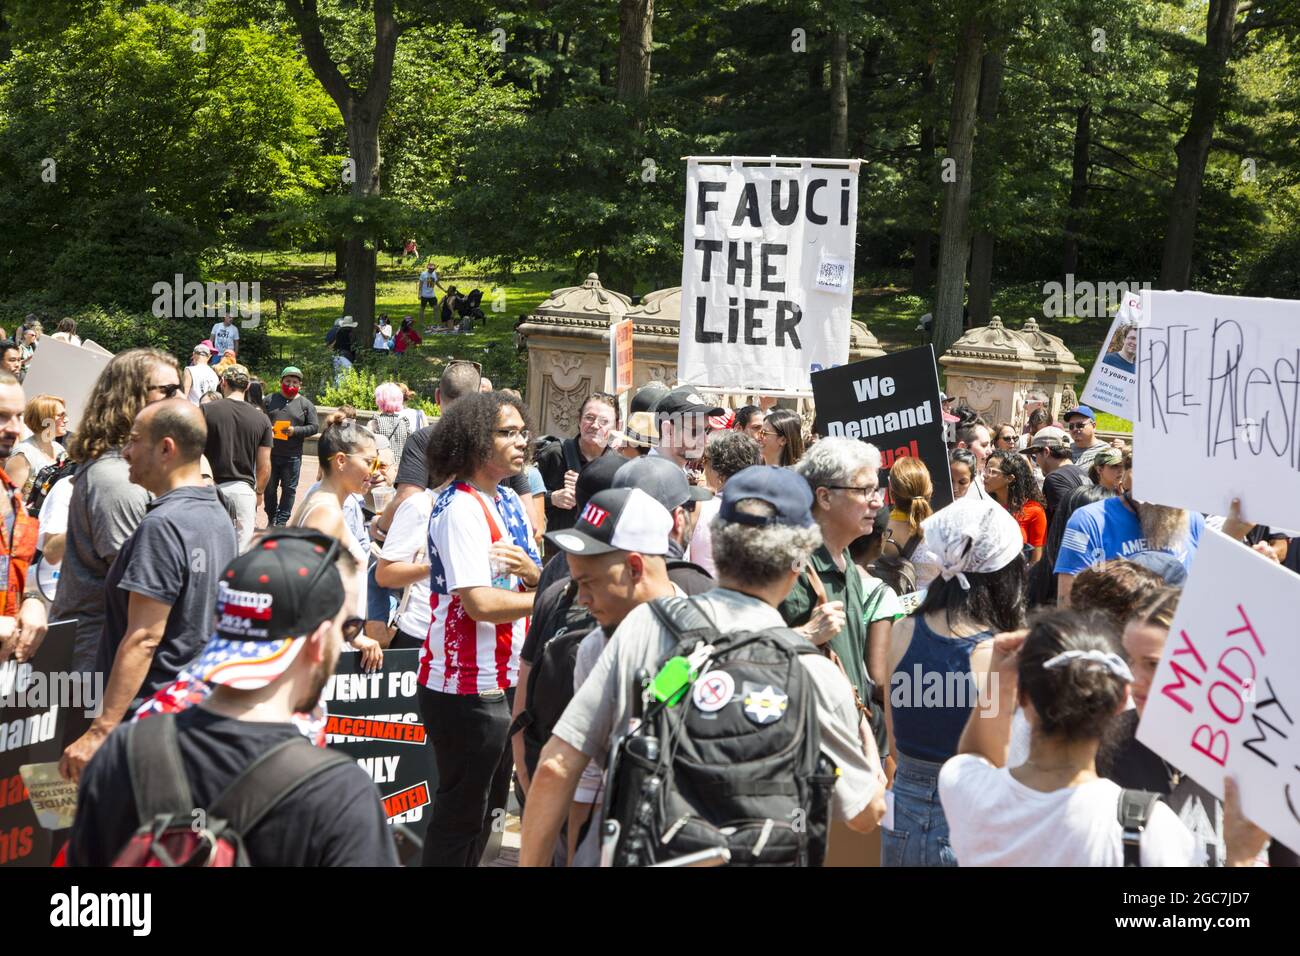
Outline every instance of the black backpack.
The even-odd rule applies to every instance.
[[[135,834],[114,860],[114,867],[250,866],[244,840],[270,811],[307,781],[336,766],[353,761],[343,752],[315,747],[304,738],[291,738],[263,753],[228,785],[205,812],[196,811],[178,745],[174,714],[159,714],[137,721],[128,727],[126,746],[130,779],[140,824]]]
[[[582,468],[577,448],[577,441],[573,438],[563,438],[547,434],[539,439],[535,448],[534,461],[541,457],[543,453],[552,447],[559,445],[564,458],[566,470],[581,472]]]
[[[578,648],[582,641],[597,625],[587,608],[577,603],[566,590],[563,608],[563,620],[542,648],[536,663],[530,670],[527,683],[526,705],[511,727],[510,736],[522,730],[526,765],[530,776],[535,772],[541,750],[550,738],[555,725],[574,696],[574,677]]]
[[[1117,816],[1123,830],[1123,864],[1125,868],[1141,868],[1140,847],[1141,836],[1147,825],[1156,804],[1160,798],[1159,794],[1142,790],[1124,789],[1120,794]]]
[[[885,582],[900,596],[917,591],[917,576],[911,557],[921,540],[914,535],[903,548],[899,549],[891,542],[887,542],[881,555],[870,566],[870,571],[873,576]]]
[[[613,847],[613,865],[640,866],[708,856],[736,865],[819,866],[825,857],[830,797],[839,770],[821,752],[815,690],[799,656],[819,654],[811,643],[787,628],[720,634],[692,599],[673,597],[651,602],[653,613],[677,641],[661,668],[674,657],[690,657],[702,643],[714,646],[696,679],[686,686],[679,700],[650,704],[640,725],[619,741],[610,771],[604,811],[606,848]]]
[[[57,463],[46,466],[37,471],[33,479],[26,504],[28,512],[36,515],[53,486],[61,479],[75,474],[78,467],[77,463],[70,458],[65,458],[61,463]]]

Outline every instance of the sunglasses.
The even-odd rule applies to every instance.
[[[1071,431],[1081,430],[1088,426],[1092,422],[1076,422],[1067,424],[1067,429]]]
[[[382,463],[379,457],[377,456],[369,460],[368,467],[370,475],[374,475],[379,473],[382,467]],[[349,457],[361,458],[363,462],[367,461],[358,454],[348,455]]]
[[[182,387],[178,382],[174,384],[153,384],[148,387],[149,391],[158,391],[162,392],[165,398],[169,399],[175,396],[179,392]]]
[[[350,642],[356,638],[364,630],[365,622],[365,618],[355,616],[346,618],[342,623],[341,628],[344,642]]]

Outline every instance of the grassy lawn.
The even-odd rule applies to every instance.
[[[554,289],[575,284],[567,270],[533,262],[506,278],[479,264],[434,254],[444,286],[456,285],[462,293],[481,288],[486,322],[468,334],[427,335],[413,358],[375,355],[358,340],[358,365],[373,370],[378,377],[405,381],[430,398],[442,365],[453,357],[479,361],[496,386],[524,389],[527,359],[514,348],[514,327],[519,316],[535,309]],[[267,252],[251,254],[270,274],[263,284],[265,299],[283,298],[285,305],[281,319],[268,322],[268,333],[275,349],[274,367],[252,370],[273,383],[284,365],[297,365],[306,372],[308,389],[319,389],[331,375],[330,352],[323,342],[325,333],[342,312],[344,281],[333,278],[333,253]],[[917,330],[918,318],[931,308],[927,297],[907,289],[908,274],[901,269],[857,276],[852,316],[866,323],[885,349],[894,350],[925,344],[925,334]],[[1010,327],[1018,329],[1033,315],[1045,331],[1061,337],[1084,369],[1090,369],[1110,322],[1109,318],[1044,318],[1042,285],[1023,284],[996,288],[992,310]],[[396,329],[404,315],[415,315],[419,331],[435,323],[431,312],[420,321],[416,277],[421,267],[383,255],[378,263],[377,310],[388,314]],[[1099,429],[1130,432],[1128,421],[1099,414]]]
[[[474,288],[482,289],[486,321],[467,334],[428,334],[412,358],[372,354],[368,342],[357,341],[359,366],[391,369],[392,375],[415,386],[436,379],[444,362],[452,358],[467,358],[480,362],[496,386],[522,388],[526,371],[524,356],[515,354],[513,331],[518,316],[534,310],[555,288],[569,283],[555,271],[538,267],[530,271],[517,271],[505,282],[471,262],[453,262],[441,257],[441,285],[467,292]],[[275,349],[274,368],[252,370],[275,382],[283,365],[301,366],[313,388],[329,373],[330,352],[324,342],[326,332],[342,312],[345,282],[334,278],[332,253],[264,253],[257,261],[271,273],[263,283],[263,298],[283,297],[286,306],[279,320],[270,320],[267,331]],[[376,312],[387,313],[396,329],[405,315],[414,316],[418,331],[438,324],[430,311],[420,320],[417,282],[418,266],[395,264],[389,256],[380,256]]]

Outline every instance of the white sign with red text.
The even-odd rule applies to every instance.
[[[1224,775],[1237,777],[1245,816],[1289,848],[1300,851],[1300,642],[1296,638],[1296,609],[1300,607],[1300,576],[1218,532],[1207,528],[1202,535],[1137,732],[1138,740],[1222,800]]]

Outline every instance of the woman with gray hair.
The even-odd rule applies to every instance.
[[[866,588],[849,552],[850,543],[873,530],[875,517],[884,499],[878,484],[881,455],[873,445],[850,438],[828,437],[815,443],[793,469],[806,481],[813,496],[812,514],[824,542],[810,557],[810,562],[779,609],[785,622],[819,646],[827,644],[838,657],[862,704],[873,698],[867,666],[868,649]],[[877,713],[871,715],[872,730],[882,751],[885,740],[883,718]],[[887,652],[888,633],[886,628],[876,652],[879,657]]]
[[[721,504],[720,494],[726,481],[741,470],[762,463],[759,445],[744,432],[728,431],[715,432],[708,438],[705,453],[701,460],[707,485],[714,493],[714,498],[696,504],[700,511],[690,543],[689,552],[690,560],[706,569],[712,577],[717,575],[712,556],[711,523]]]

